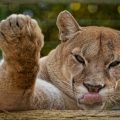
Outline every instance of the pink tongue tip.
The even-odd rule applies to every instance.
[[[102,97],[97,93],[88,93],[86,94],[85,94],[81,100],[82,103],[89,105],[91,105],[102,102]]]

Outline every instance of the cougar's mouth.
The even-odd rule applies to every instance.
[[[82,96],[79,100],[80,103],[87,105],[93,105],[102,103],[102,99],[101,95],[100,95],[97,93],[86,93],[86,94]]]
[[[78,107],[81,109],[89,109],[87,110],[92,109],[103,109],[103,108],[105,105],[105,103],[102,95],[100,94],[98,93],[100,92],[90,92],[86,90],[86,91],[84,90],[86,89],[82,90],[84,87],[80,87],[83,88],[80,90],[83,91],[81,94],[80,93],[76,91],[74,84],[75,82],[73,78],[72,82],[72,86],[73,92],[77,100]]]
[[[81,98],[79,98],[77,102],[78,102],[79,106],[83,109],[99,109],[102,105],[103,107],[103,103],[102,96],[98,93],[88,93],[84,94]]]

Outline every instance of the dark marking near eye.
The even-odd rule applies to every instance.
[[[120,61],[115,61],[111,63],[108,68],[110,69],[110,68],[118,66],[120,63]]]
[[[84,59],[80,56],[78,55],[74,55],[77,61],[83,64],[85,64],[85,63]]]
[[[72,53],[71,53],[75,58],[78,62],[84,65],[85,63],[84,59],[79,55]]]
[[[74,91],[74,87],[75,81],[73,77],[72,82],[72,86],[73,94],[75,90]]]

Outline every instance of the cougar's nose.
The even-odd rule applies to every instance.
[[[102,89],[105,87],[105,83],[104,85],[94,85],[87,83],[84,82],[83,84],[87,89],[90,93],[91,92],[97,93]]]

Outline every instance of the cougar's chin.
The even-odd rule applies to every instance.
[[[105,104],[104,103],[97,105],[91,105],[91,106],[83,104],[78,103],[78,107],[83,110],[102,110],[104,108]]]

